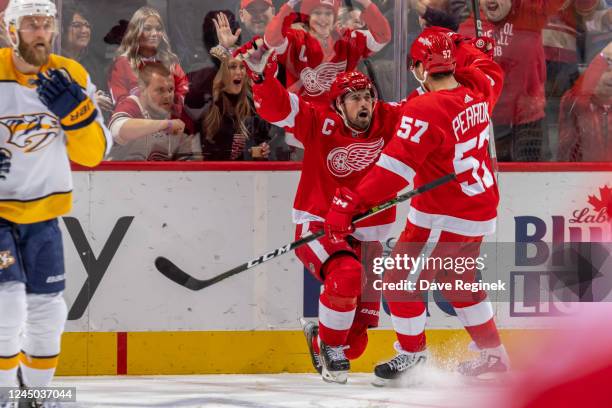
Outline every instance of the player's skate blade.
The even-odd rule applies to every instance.
[[[411,353],[405,351],[396,343],[395,347],[398,353],[394,358],[387,362],[377,365],[374,370],[375,378],[371,384],[378,387],[391,386],[397,386],[410,385],[414,382],[418,382],[415,374],[423,367],[427,360],[427,352],[423,351]]]
[[[344,346],[328,346],[322,340],[320,343],[320,356],[322,364],[322,377],[324,381],[343,384],[346,384],[348,379],[348,372],[350,369],[350,363],[344,353]]]
[[[311,359],[313,366],[318,373],[322,375],[322,365],[320,355],[314,350],[313,343],[313,339],[316,339],[318,332],[318,326],[314,323],[308,321],[301,317],[300,320],[307,343]]]
[[[459,373],[468,378],[483,381],[499,381],[504,379],[508,375],[510,368],[509,358],[503,345],[493,348],[480,350],[480,354],[478,358],[460,363],[457,369]]]

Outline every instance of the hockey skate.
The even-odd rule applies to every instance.
[[[398,353],[394,358],[387,362],[377,365],[374,370],[375,378],[373,385],[381,387],[396,383],[400,385],[400,380],[404,380],[413,377],[420,367],[426,363],[428,355],[426,350],[415,352],[407,352],[402,349],[398,342],[395,342],[394,347]]]
[[[333,382],[343,384],[347,383],[348,376],[348,372],[350,368],[350,362],[346,357],[344,353],[345,346],[328,346],[322,341],[320,341],[320,357],[322,365],[322,377],[325,382]]]
[[[467,377],[476,378],[480,380],[494,380],[508,373],[510,369],[510,365],[509,358],[503,345],[493,348],[483,349],[479,350],[473,342],[469,346],[470,351],[480,351],[480,357],[460,363],[457,369],[459,373]]]
[[[322,375],[322,367],[321,358],[319,354],[315,351],[313,345],[313,341],[318,335],[318,326],[314,323],[308,321],[301,317],[300,320],[307,343],[313,366],[318,373]]]

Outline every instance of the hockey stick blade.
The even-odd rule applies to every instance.
[[[316,233],[305,236],[298,240],[275,249],[212,278],[204,280],[196,279],[181,269],[168,259],[160,256],[155,259],[155,265],[158,271],[172,281],[191,290],[198,291],[221,281],[236,274],[240,273],[292,251],[306,244],[319,238],[326,233],[322,230]],[[423,193],[455,179],[456,175],[452,173],[400,195],[393,199],[372,208],[364,213],[358,215],[353,218],[353,222],[361,221],[389,208],[393,207],[415,196]]]

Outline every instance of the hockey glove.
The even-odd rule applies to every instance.
[[[475,48],[476,48],[491,58],[494,56],[495,40],[490,37],[482,36],[484,37],[480,37],[472,39],[471,42]]]
[[[49,110],[59,117],[61,126],[65,130],[74,130],[79,129],[88,125],[95,120],[98,112],[93,102],[84,92],[81,87],[66,74],[58,70],[51,69],[45,74],[39,73],[38,78],[35,82],[37,86],[37,91],[39,98]]]
[[[234,56],[240,60],[245,62],[248,74],[255,83],[259,83],[268,75],[276,76],[277,68],[276,54],[275,54],[273,49],[268,48],[262,37],[254,37],[253,39],[245,44],[234,52]]]
[[[0,180],[4,180],[6,179],[6,175],[9,174],[11,166],[11,152],[6,149],[2,148],[1,150],[0,148]]]
[[[345,187],[337,189],[330,208],[326,216],[324,227],[327,237],[334,243],[341,242],[346,236],[351,234],[355,229],[352,220],[355,215],[361,211],[361,198],[355,193]]]

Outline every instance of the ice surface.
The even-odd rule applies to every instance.
[[[300,407],[335,408],[339,407],[362,408],[413,407],[418,408],[448,408],[492,406],[484,402],[500,394],[500,387],[482,384],[469,384],[458,375],[435,368],[430,368],[421,376],[423,383],[402,387],[378,388],[371,385],[372,374],[351,373],[348,385],[325,384],[317,374],[200,375],[196,376],[135,376],[113,377],[57,377],[53,384],[57,386],[72,386],[77,388],[77,404],[64,404],[66,408],[89,407],[218,407],[261,408]]]

